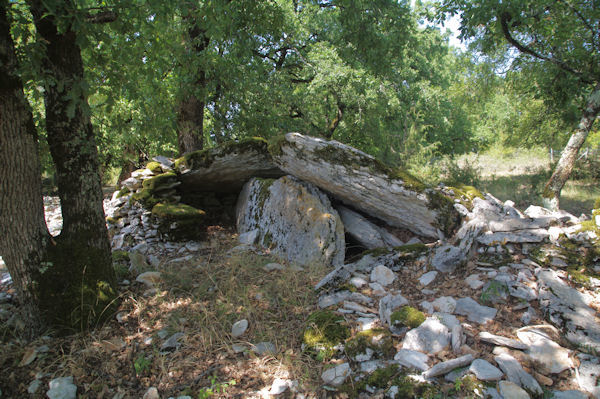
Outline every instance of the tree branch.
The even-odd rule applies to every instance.
[[[103,11],[93,14],[87,14],[85,17],[87,22],[94,24],[101,24],[105,23],[114,22],[117,18],[118,17],[116,12],[112,11]]]
[[[505,12],[500,16],[500,20],[503,33],[507,41],[521,52],[532,56],[538,59],[553,63],[561,69],[578,77],[582,82],[590,84],[594,83],[595,79],[571,67],[563,61],[550,56],[544,55],[538,52],[524,44],[520,43],[517,39],[512,36],[509,25],[512,17],[508,12]]]

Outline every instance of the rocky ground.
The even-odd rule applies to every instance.
[[[238,143],[193,154],[175,161],[160,156],[134,174],[104,203],[121,300],[118,312],[91,333],[58,338],[50,332],[33,342],[22,339],[23,325],[8,275],[3,271],[0,288],[0,388],[4,397],[97,398],[275,397],[406,398],[484,397],[499,398],[599,398],[600,304],[600,202],[590,215],[576,216],[532,206],[523,211],[471,187],[426,187],[409,176],[383,166],[369,156],[340,143],[291,134],[267,147],[281,170],[274,174],[265,142]],[[61,229],[60,207],[56,198],[45,198],[47,224],[53,235]],[[261,160],[253,167],[275,178],[239,179],[242,155]],[[198,188],[236,186],[232,192],[197,192]]]
[[[483,234],[465,265],[447,273],[433,268],[434,245],[415,244],[390,250],[373,250],[328,273],[324,268],[300,267],[271,256],[270,251],[239,243],[235,232],[214,226],[203,242],[167,242],[156,235],[148,212],[116,200],[106,202],[107,213],[127,212],[120,228],[112,227],[116,269],[120,277],[123,305],[112,321],[91,335],[54,338],[49,334],[32,343],[21,340],[18,332],[21,326],[8,275],[3,273],[0,312],[3,324],[2,387],[4,397],[75,397],[123,398],[128,397],[326,397],[470,397],[515,398],[540,397],[573,398],[600,397],[598,349],[600,326],[597,318],[600,302],[595,275],[600,265],[597,250],[583,241],[571,246],[542,232],[539,242],[519,242],[517,237],[532,233],[519,230],[501,244]],[[56,198],[45,198],[48,228],[55,234],[60,230],[60,207]],[[579,219],[565,214],[551,223],[577,239]]]

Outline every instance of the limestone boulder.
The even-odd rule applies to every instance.
[[[244,187],[238,199],[236,211],[238,233],[241,234],[258,229],[258,244],[291,261],[302,265],[318,262],[337,266],[343,264],[345,251],[344,227],[338,214],[333,208],[327,196],[312,184],[302,182],[291,176],[285,176],[277,180],[256,178],[251,179]]]
[[[283,171],[323,189],[344,203],[371,216],[378,218],[395,227],[405,228],[419,235],[431,238],[442,238],[446,234],[450,234],[459,221],[460,217],[451,200],[439,191],[427,187],[406,172],[389,168],[365,153],[336,141],[328,141],[295,133],[289,133],[278,141],[271,144],[270,150],[275,164]]]

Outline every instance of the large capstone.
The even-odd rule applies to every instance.
[[[460,218],[451,201],[441,193],[433,189],[428,188],[407,173],[389,168],[365,153],[336,141],[328,141],[295,133],[290,133],[270,147],[274,163],[285,172],[311,183],[328,192],[346,204],[367,214],[378,218],[395,227],[405,228],[419,235],[438,239],[450,233],[457,224]]]
[[[237,227],[240,234],[258,229],[258,243],[290,261],[303,265],[318,263],[341,265],[344,260],[345,245],[343,225],[339,216],[324,193],[311,184],[300,181],[291,176],[285,176],[277,180],[254,178],[245,185],[239,197],[237,207]]]

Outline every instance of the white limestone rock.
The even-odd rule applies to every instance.
[[[428,360],[429,362],[429,357],[425,354],[418,351],[403,348],[398,351],[393,359],[403,366],[410,368],[414,368],[423,371],[429,370]]]
[[[478,304],[476,301],[469,297],[461,298],[456,301],[456,306],[455,313],[461,315],[467,316],[468,320],[475,322],[479,324],[484,324],[493,320],[496,315],[497,311],[496,309]]]
[[[350,376],[351,372],[349,363],[343,363],[337,366],[327,369],[320,375],[325,384],[335,387],[342,385],[345,380]]]
[[[451,336],[448,328],[441,323],[436,317],[429,317],[418,327],[407,332],[402,343],[402,348],[421,352],[434,354],[446,348],[450,344]]]
[[[317,263],[339,265],[343,263],[345,252],[344,229],[340,218],[325,194],[311,184],[299,181],[289,175],[276,180],[269,180],[254,178],[245,185],[239,197],[237,207],[237,227],[241,234],[258,228],[260,232],[258,240],[260,244],[290,261],[302,265]]]
[[[396,278],[395,273],[387,267],[382,265],[378,265],[373,269],[371,273],[370,278],[372,282],[378,283],[385,287],[393,283]]]
[[[497,368],[487,361],[483,359],[475,359],[469,368],[469,372],[473,373],[479,380],[484,381],[496,381],[501,379],[503,375],[502,371]]]

